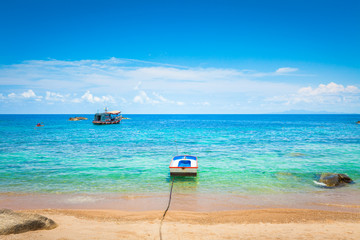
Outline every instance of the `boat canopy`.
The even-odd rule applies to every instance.
[[[174,160],[187,159],[192,160],[196,160],[198,159],[194,156],[184,155],[178,155],[180,156],[176,156],[172,159]]]
[[[118,114],[122,112],[120,111],[109,111],[105,113],[114,114]]]

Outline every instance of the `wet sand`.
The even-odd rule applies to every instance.
[[[360,239],[360,214],[356,212],[342,212],[302,209],[259,209],[255,210],[223,211],[217,212],[169,211],[163,224],[162,231],[162,239],[290,239]],[[2,236],[0,238],[6,240],[26,239],[49,240],[53,239],[57,240],[106,239],[159,239],[159,225],[163,211],[146,211],[132,212],[113,210],[52,210],[26,210],[22,211],[42,214],[56,221],[59,226],[52,230],[35,231],[12,235]]]
[[[305,193],[263,194],[254,195],[226,194],[195,193],[187,194],[173,192],[170,210],[181,211],[207,212],[216,211],[221,211],[244,210],[274,208],[301,209],[307,209],[350,212],[360,211],[359,205],[360,201],[360,191],[349,191],[348,188],[338,189],[323,190]],[[0,193],[0,207],[16,210],[37,209],[103,209],[127,211],[163,211],[166,207],[168,202],[169,194],[111,194],[79,194],[51,193],[47,194],[25,193],[10,193]]]

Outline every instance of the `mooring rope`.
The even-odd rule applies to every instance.
[[[178,150],[176,137],[175,135],[175,143],[177,155],[179,155]]]
[[[172,194],[174,179],[174,177],[172,177],[172,182],[170,192],[168,205],[162,217],[160,224],[159,230],[160,240],[162,240],[162,231],[161,233],[162,225],[163,221],[170,206]]]

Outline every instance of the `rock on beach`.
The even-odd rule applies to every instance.
[[[15,212],[9,209],[0,209],[0,235],[16,234],[25,232],[29,231],[40,230],[45,230],[43,229],[49,230],[57,227],[57,224],[52,220],[39,214],[21,213]]]

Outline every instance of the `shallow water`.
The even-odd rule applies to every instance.
[[[309,193],[329,190],[316,187],[313,181],[318,173],[325,172],[335,172],[346,173],[356,182],[360,182],[360,125],[355,123],[360,119],[360,115],[125,115],[132,119],[124,120],[120,125],[96,126],[91,123],[92,115],[88,115],[89,120],[73,122],[67,120],[75,115],[0,115],[0,192],[51,193],[121,193],[130,194],[167,193],[169,189],[170,179],[168,166],[172,157],[178,153],[197,155],[199,162],[199,173],[197,178],[176,178],[175,183],[177,193],[210,193],[255,194]],[[352,184],[345,187],[345,191],[360,192],[360,184]],[[38,128],[34,126],[40,121],[46,126]]]

